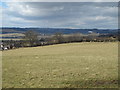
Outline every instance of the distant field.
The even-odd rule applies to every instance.
[[[22,48],[13,50],[5,51],[2,52],[3,57],[2,61],[3,67],[3,88],[96,88],[94,87],[101,88],[112,88],[117,87],[118,83],[117,84],[118,78],[118,43],[110,43],[112,42],[106,43],[94,43],[90,42],[92,43],[77,43],[67,44],[55,45],[39,47],[27,48]]]
[[[21,40],[21,38],[19,38],[24,36],[24,34],[20,33],[9,33],[7,34],[0,34],[0,40],[12,40],[10,39],[15,40]]]
[[[6,34],[0,34],[0,37],[13,37],[20,36],[24,36],[24,34],[20,33],[10,33]]]

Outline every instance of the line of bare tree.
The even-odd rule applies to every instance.
[[[49,45],[58,44],[65,43],[80,42],[112,42],[119,41],[118,39],[118,35],[98,35],[94,33],[86,35],[85,35],[78,33],[69,35],[65,35],[61,33],[56,33],[53,35],[51,36],[53,37],[42,38],[38,38],[38,34],[35,32],[31,30],[29,31],[28,31],[24,33],[24,38],[23,36],[22,40],[16,41],[12,40],[4,41],[3,40],[4,46],[8,46],[8,49],[10,49],[22,47],[31,47],[40,46]]]

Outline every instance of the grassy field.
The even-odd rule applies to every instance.
[[[113,88],[118,86],[118,82],[117,84],[118,78],[118,43],[94,43],[90,42],[92,43],[75,43],[67,44],[55,45],[39,47],[27,48],[23,48],[6,51],[3,51],[2,54],[3,73],[3,77],[2,81],[3,85],[3,88],[96,88],[94,87],[101,88]]]

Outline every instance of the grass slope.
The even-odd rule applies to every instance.
[[[118,43],[74,43],[70,44],[66,44],[47,46],[40,47],[26,48],[22,48],[13,50],[5,51],[2,52],[3,56],[2,62],[3,64],[3,88],[54,88],[96,88],[94,87],[102,88],[100,87],[110,88],[117,87],[118,75]]]

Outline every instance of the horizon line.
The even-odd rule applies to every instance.
[[[61,29],[59,28],[64,29],[120,29],[118,28],[75,28],[63,27],[0,27],[1,28],[51,28],[58,29],[56,28]]]

